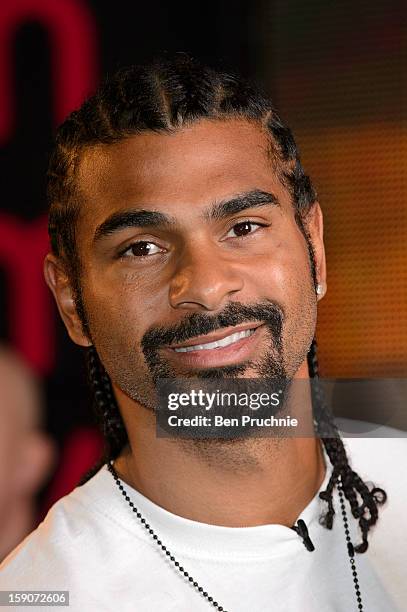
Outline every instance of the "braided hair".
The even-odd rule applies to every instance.
[[[319,493],[319,497],[327,502],[328,510],[320,519],[321,524],[331,530],[335,511],[333,505],[333,491],[340,478],[343,493],[350,505],[352,514],[358,521],[362,537],[362,542],[354,548],[357,553],[364,553],[368,547],[368,531],[378,520],[378,506],[384,504],[387,498],[386,492],[382,489],[377,487],[370,488],[350,466],[344,445],[332,416],[324,400],[321,388],[317,381],[319,372],[317,356],[317,344],[314,338],[308,356],[309,377],[317,384],[312,384],[312,400],[315,430],[317,434],[321,439],[333,468],[326,490]],[[361,502],[358,501],[358,495]]]
[[[307,242],[313,280],[316,286],[316,273],[312,245],[306,229],[306,217],[316,199],[316,193],[309,178],[304,172],[292,133],[279,117],[266,95],[238,76],[217,71],[199,64],[184,54],[178,54],[172,59],[160,59],[149,65],[132,67],[120,70],[103,84],[96,93],[66,119],[57,132],[54,151],[51,155],[47,177],[47,192],[49,204],[49,233],[52,252],[60,259],[70,279],[77,311],[85,333],[91,338],[81,287],[81,262],[77,247],[76,230],[80,209],[84,205],[77,184],[77,173],[82,153],[88,148],[99,145],[109,145],[143,132],[172,133],[202,119],[218,120],[243,119],[259,126],[269,138],[268,155],[275,172],[291,196],[296,221]],[[308,356],[309,375],[312,381],[312,397],[315,431],[321,439],[333,468],[326,490],[318,494],[327,504],[327,510],[320,522],[328,529],[332,528],[334,515],[333,492],[340,482],[345,497],[349,503],[354,518],[358,520],[363,541],[354,549],[361,554],[368,549],[368,532],[378,519],[378,506],[386,502],[386,494],[382,489],[369,487],[349,465],[345,448],[323,398],[318,381],[317,343],[313,340]],[[101,461],[82,479],[82,483],[89,479],[103,464],[116,458],[128,442],[128,436],[112,388],[110,379],[101,362],[95,348],[86,349],[90,384],[94,395],[96,414],[103,432],[105,447]]]

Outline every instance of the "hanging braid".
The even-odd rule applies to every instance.
[[[108,145],[143,132],[172,133],[202,119],[218,120],[243,119],[258,125],[269,138],[268,154],[274,170],[291,196],[295,214],[295,219],[307,242],[310,258],[312,275],[315,283],[315,265],[312,248],[306,229],[305,219],[317,197],[309,178],[304,172],[292,133],[279,117],[267,95],[236,75],[225,74],[199,64],[183,53],[172,59],[162,59],[145,66],[135,66],[119,71],[59,127],[48,170],[49,232],[52,252],[60,259],[70,279],[76,306],[85,333],[90,339],[90,332],[83,301],[81,281],[82,265],[77,248],[76,229],[82,200],[77,185],[77,173],[83,150],[96,145]],[[345,449],[326,407],[318,385],[313,385],[313,406],[316,432],[321,438],[333,467],[333,472],[327,487],[319,496],[329,505],[322,521],[326,528],[332,529],[334,513],[332,494],[340,479],[343,492],[362,531],[362,542],[355,550],[361,553],[367,550],[367,533],[378,519],[378,506],[386,501],[386,493],[377,487],[370,490],[348,464]],[[96,414],[103,431],[105,446],[102,460],[83,478],[83,483],[106,462],[117,457],[128,440],[127,434],[115,399],[109,378],[102,365],[95,349],[87,348],[89,378],[94,394]],[[319,374],[314,341],[308,357],[310,377],[315,380]]]
[[[335,511],[333,505],[333,492],[340,479],[343,492],[350,505],[352,515],[358,520],[362,538],[362,542],[354,548],[357,553],[364,553],[368,547],[367,539],[369,530],[378,520],[378,506],[385,503],[387,496],[383,489],[375,487],[369,489],[367,485],[349,465],[344,445],[329,409],[325,402],[322,391],[317,379],[319,374],[317,355],[317,344],[314,338],[308,356],[309,375],[311,379],[313,413],[316,434],[320,437],[333,467],[332,473],[329,481],[326,490],[319,493],[319,497],[328,504],[328,511],[320,518],[320,523],[329,529],[332,528]],[[358,496],[362,500],[359,505]]]
[[[128,436],[113,391],[109,377],[106,372],[93,345],[86,349],[86,356],[88,376],[88,381],[93,392],[94,404],[94,410],[97,422],[102,432],[104,440],[104,447],[102,457],[83,477],[79,483],[82,484],[91,478],[105,464],[117,458],[120,453],[128,441]]]

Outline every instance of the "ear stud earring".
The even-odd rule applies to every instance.
[[[316,292],[318,295],[322,295],[323,291],[323,285],[321,284],[317,284],[316,291]]]

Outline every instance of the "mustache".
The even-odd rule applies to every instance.
[[[280,346],[282,328],[284,317],[284,310],[279,304],[272,302],[263,302],[255,304],[243,304],[234,302],[227,304],[223,311],[215,315],[210,315],[203,313],[192,313],[177,324],[170,327],[158,327],[150,328],[142,337],[141,344],[144,354],[149,353],[163,346],[186,341],[197,336],[207,334],[214,331],[244,323],[257,321],[264,322],[272,332],[277,345]]]

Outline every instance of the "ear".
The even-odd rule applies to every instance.
[[[321,208],[318,202],[315,202],[312,206],[305,219],[305,225],[310,237],[314,251],[315,256],[316,274],[317,282],[321,287],[321,293],[317,295],[317,301],[323,298],[327,290],[326,265],[325,248],[323,238],[323,216]]]
[[[92,343],[84,331],[82,324],[76,308],[74,297],[74,292],[69,278],[60,260],[49,252],[44,261],[44,276],[47,284],[51,290],[55,299],[60,315],[63,320],[70,337],[75,343],[81,346],[88,347],[92,345]]]

